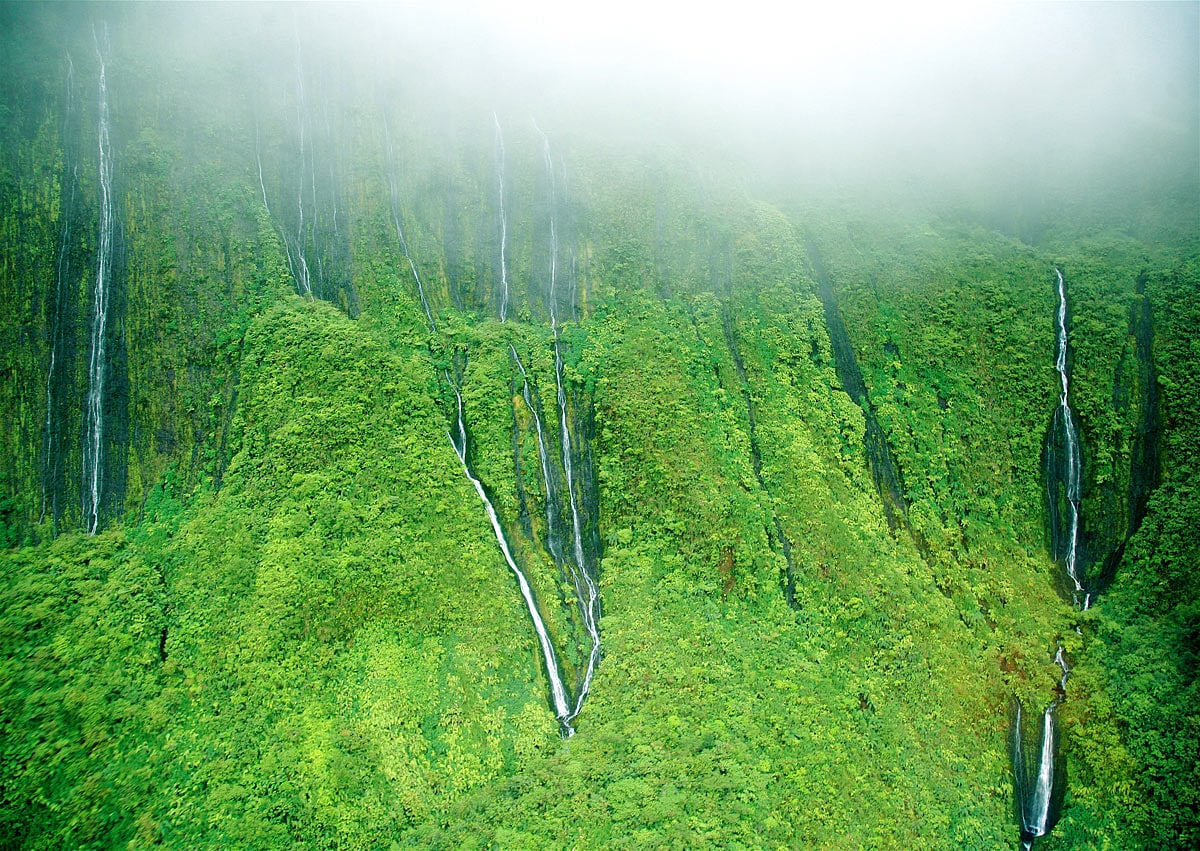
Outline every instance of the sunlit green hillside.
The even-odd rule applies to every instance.
[[[534,86],[529,68],[495,73],[445,59],[417,22],[365,8],[2,5],[0,25],[0,848],[940,848],[1018,848],[1008,730],[1014,698],[1038,712],[1055,700],[1068,779],[1060,819],[1036,849],[1186,849],[1200,842],[1197,695],[1200,415],[1200,197],[1193,160],[1169,146],[1117,180],[1022,204],[962,187],[829,187],[804,149],[784,171],[762,140],[706,137],[712,114],[667,130],[671,113],[608,118],[619,95]],[[1082,444],[1081,562],[1092,604],[1081,611],[1052,552],[1047,436],[1062,392],[1055,361],[1058,269],[1067,287],[1072,404]],[[590,681],[587,587],[597,584],[601,658]],[[1058,646],[1071,662],[1067,693],[1059,694]],[[556,675],[579,714],[555,710]]]

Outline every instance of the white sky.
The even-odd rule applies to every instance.
[[[572,2],[568,0],[458,0],[434,5],[413,0],[405,4],[416,14],[476,23],[503,46],[563,68],[636,66],[665,76],[734,78],[743,82],[822,71],[859,73],[865,64],[875,66],[892,57],[939,53],[965,38],[972,39],[998,14],[995,5],[969,2],[899,3],[780,2],[776,0],[741,0],[737,2],[678,2],[674,0],[605,0],[601,2]]]
[[[500,98],[528,104],[555,103],[608,123],[683,120],[783,146],[855,164],[862,158],[915,157],[937,166],[977,169],[980,163],[1036,164],[1040,169],[1089,160],[1101,167],[1117,158],[1132,161],[1161,140],[1178,152],[1200,143],[1200,3],[976,3],[972,2],[866,3],[741,0],[674,2],[667,0],[441,0],[410,0],[388,6],[387,22],[428,49],[428,57],[457,69],[467,87],[481,72]]]

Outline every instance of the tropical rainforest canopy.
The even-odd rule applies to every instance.
[[[1200,846],[1200,579],[1200,52],[1195,4],[856,9],[833,19],[746,3],[720,14],[619,2],[590,16],[552,5],[4,4],[0,21],[0,848],[1018,848],[1022,832],[1040,849],[1188,849]]]

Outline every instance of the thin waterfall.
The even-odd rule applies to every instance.
[[[99,38],[95,38],[99,62],[99,104],[97,136],[100,198],[96,269],[93,290],[93,302],[88,373],[88,388],[85,406],[85,435],[83,451],[83,488],[82,501],[84,525],[88,534],[94,534],[99,530],[103,477],[104,402],[106,369],[106,336],[110,298],[115,220],[113,189],[113,169],[105,58]]]
[[[302,293],[298,268],[295,259],[291,240],[285,230],[276,222],[269,203],[263,172],[258,115],[256,109],[255,116],[255,156],[263,206],[268,218],[273,224],[283,246],[288,269],[298,293]]]
[[[562,455],[572,521],[575,564],[577,568],[576,587],[583,586],[583,594],[579,601],[581,614],[591,645],[582,683],[579,688],[572,717],[581,710],[590,688],[596,666],[600,658],[601,646],[598,627],[599,603],[598,589],[590,576],[585,559],[582,538],[582,527],[575,488],[571,457],[570,432],[567,417],[567,408],[562,379],[562,361],[556,333],[555,340],[556,378],[562,440]]]
[[[483,503],[505,561],[517,579],[520,590],[537,633],[547,671],[555,713],[567,736],[573,735],[574,730],[569,723],[576,713],[571,711],[559,669],[556,655],[544,622],[538,610],[531,588],[525,575],[518,566],[509,547],[497,514],[481,482],[472,472],[468,461],[467,442],[463,402],[459,388],[447,372],[444,377],[448,384],[453,388],[456,400],[456,415],[455,432],[448,433],[453,448],[462,465],[465,474],[471,482]]]
[[[510,296],[507,269],[506,247],[507,239],[507,220],[506,216],[504,175],[506,160],[502,129],[497,114],[493,111],[497,157],[497,182],[500,222],[500,265],[502,290],[500,303],[499,318],[502,323],[506,321]]]
[[[549,179],[550,193],[550,247],[548,304],[554,342],[556,394],[559,411],[561,452],[572,524],[574,553],[573,580],[581,592],[578,598],[581,617],[591,645],[577,695],[572,718],[580,711],[588,693],[602,651],[598,626],[599,608],[599,592],[589,572],[585,557],[582,536],[582,526],[575,487],[567,401],[564,388],[562,356],[556,310],[557,294],[556,290],[558,243],[556,215],[556,187],[553,162],[548,136],[533,122],[543,141],[543,155]]]
[[[296,247],[296,285],[300,294],[313,298],[310,272],[305,254],[305,249],[307,244],[306,233],[304,196],[304,182],[302,178],[297,181],[297,197],[298,221],[295,241]],[[299,136],[299,155],[301,168],[304,169],[307,150],[307,109],[304,82],[304,72],[301,42],[297,25],[295,29],[297,85],[297,124]],[[315,197],[315,184],[313,191]]]
[[[557,564],[561,565],[565,560],[557,527],[558,523],[558,497],[551,471],[544,429],[540,415],[532,398],[528,375],[514,347],[510,343],[510,354],[522,377],[523,382],[522,393],[523,399],[534,420],[540,465],[544,482],[547,531],[547,548]]]
[[[1069,400],[1070,378],[1069,372],[1066,286],[1062,271],[1055,267],[1058,301],[1056,315],[1056,348],[1055,367],[1060,379],[1060,398],[1047,439],[1046,466],[1050,530],[1054,559],[1061,560],[1072,585],[1072,605],[1084,610],[1090,606],[1091,596],[1081,582],[1078,564],[1081,519],[1082,469],[1079,431]],[[1061,640],[1058,640],[1054,660],[1061,671],[1056,698],[1043,710],[1036,773],[1031,784],[1023,749],[1021,711],[1019,699],[1013,726],[1012,758],[1016,801],[1023,847],[1028,851],[1036,839],[1047,834],[1057,821],[1061,798],[1065,791],[1065,777],[1058,753],[1057,709],[1066,699],[1070,670]],[[1058,510],[1060,486],[1065,492],[1067,511],[1065,534]]]
[[[1032,812],[1033,818],[1030,823],[1031,831],[1035,836],[1041,836],[1046,833],[1049,814],[1054,758],[1053,708],[1049,707],[1043,712],[1042,735],[1042,745],[1039,758],[1039,768],[1032,803]]]
[[[1059,407],[1056,417],[1057,425],[1061,428],[1063,444],[1066,453],[1065,468],[1066,499],[1068,506],[1068,532],[1063,555],[1066,571],[1074,586],[1073,597],[1075,603],[1086,610],[1090,604],[1090,596],[1085,590],[1080,579],[1077,565],[1080,519],[1081,483],[1081,459],[1078,430],[1069,402],[1069,377],[1066,288],[1063,276],[1060,270],[1056,268],[1058,291],[1056,369],[1060,375],[1061,391]],[[1058,495],[1051,492],[1050,499],[1055,502]]]
[[[565,566],[575,592],[576,605],[589,642],[588,659],[579,681],[571,719],[581,711],[600,655],[600,640],[597,621],[599,614],[599,592],[587,568],[582,537],[582,526],[572,480],[573,470],[570,459],[570,446],[568,437],[564,467],[572,516],[572,560],[564,554],[558,528],[559,502],[542,421],[532,398],[528,375],[514,347],[510,346],[510,353],[522,377],[522,396],[534,420],[540,463],[546,494],[547,548],[560,569]]]
[[[553,709],[564,736],[571,737],[575,731],[571,723],[583,702],[579,699],[572,705],[563,681],[557,656],[544,621],[538,609],[532,588],[512,553],[497,513],[482,483],[474,474],[470,466],[465,412],[461,388],[449,371],[443,371],[442,378],[454,393],[456,406],[454,428],[447,433],[453,449],[462,466],[464,473],[472,484],[483,504],[505,562],[514,575],[537,634],[550,688]],[[436,334],[437,327],[426,299],[424,286],[404,236],[400,220],[399,193],[394,167],[394,153],[386,118],[384,124],[392,218],[400,246],[414,279],[419,297],[431,331]],[[542,436],[539,419],[539,436]],[[539,444],[544,447],[544,438]]]
[[[549,181],[549,196],[550,202],[549,225],[549,287],[548,308],[552,327],[555,331],[557,341],[556,306],[556,286],[558,247],[556,208],[557,204],[554,167],[548,138],[534,120],[534,126],[541,137],[543,142],[543,156]]]
[[[1012,761],[1017,794],[1016,809],[1022,847],[1029,851],[1035,840],[1047,834],[1057,821],[1056,799],[1061,791],[1059,770],[1055,760],[1058,745],[1055,713],[1058,700],[1043,710],[1038,727],[1039,740],[1036,763],[1031,764],[1025,756],[1022,730],[1024,726],[1023,708],[1019,700],[1015,700],[1013,726]]]
[[[282,116],[287,141],[277,163],[275,194],[268,193],[258,108],[254,108],[255,160],[262,203],[281,242],[296,293],[311,300],[322,299],[335,304],[353,318],[358,315],[359,305],[351,271],[349,236],[340,220],[337,158],[330,121],[332,109],[327,64],[309,56],[298,23],[294,22],[292,76],[284,85],[278,100],[287,103]]]
[[[1016,793],[1016,807],[1022,844],[1028,850],[1035,839],[1046,835],[1057,823],[1063,791],[1064,777],[1059,760],[1059,738],[1056,713],[1062,699],[1061,694],[1042,711],[1038,728],[1036,762],[1030,762],[1025,755],[1023,708],[1019,699],[1015,701],[1015,716],[1013,720],[1012,764]]]

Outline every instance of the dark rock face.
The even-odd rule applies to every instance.
[[[892,453],[869,398],[858,362],[843,319],[837,305],[829,277],[814,243],[810,239],[807,244],[808,255],[818,284],[818,293],[822,302],[837,374],[844,390],[863,410],[866,422],[864,448],[876,488],[881,498],[888,523],[893,530],[906,523],[907,513],[901,470]]]
[[[1130,309],[1129,336],[1132,342],[1132,358],[1123,358],[1114,375],[1113,406],[1131,422],[1127,475],[1126,480],[1107,481],[1099,488],[1100,515],[1091,527],[1085,527],[1085,540],[1095,591],[1101,591],[1112,582],[1128,541],[1137,531],[1146,514],[1149,497],[1160,482],[1160,458],[1159,447],[1160,425],[1157,378],[1153,357],[1153,323],[1150,303],[1145,294],[1146,276],[1144,272],[1138,281],[1137,297]]]

